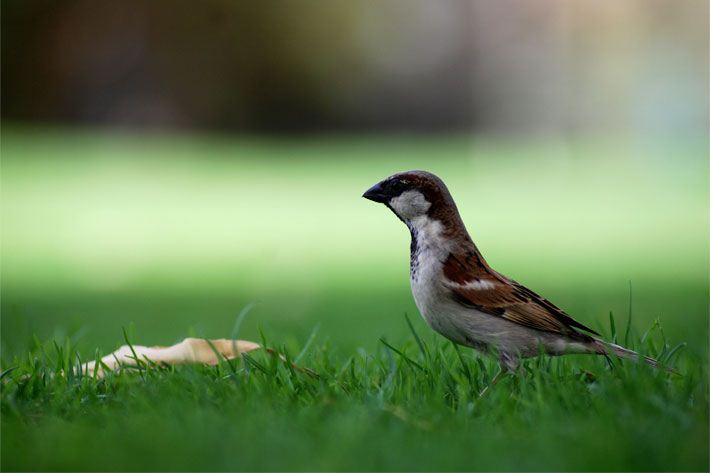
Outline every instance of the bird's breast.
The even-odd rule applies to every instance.
[[[462,342],[460,334],[456,329],[450,316],[452,300],[450,296],[450,290],[444,286],[444,279],[443,266],[450,253],[449,247],[450,243],[443,235],[443,227],[439,221],[424,217],[409,223],[412,239],[410,261],[410,281],[414,299],[419,311],[430,327],[441,334],[455,341]]]
[[[447,289],[443,286],[443,262],[445,258],[436,249],[421,247],[413,251],[411,264],[410,281],[413,296],[418,309],[422,316],[431,328],[445,336],[452,339],[459,338],[449,320],[447,305],[450,300]]]

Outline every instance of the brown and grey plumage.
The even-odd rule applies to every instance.
[[[423,171],[411,171],[393,175],[376,184],[363,195],[367,199],[385,204],[408,226],[412,237],[410,282],[417,307],[428,324],[436,331],[455,342],[487,352],[493,349],[499,354],[502,365],[512,370],[516,369],[521,357],[537,356],[542,351],[555,356],[568,353],[611,354],[627,358],[640,359],[654,366],[657,362],[618,345],[599,340],[597,332],[575,320],[557,306],[526,287],[492,269],[483,257],[466,230],[453,199],[444,183],[433,174]]]

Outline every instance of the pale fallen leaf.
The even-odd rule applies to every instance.
[[[91,361],[82,365],[82,372],[87,375],[92,376],[96,370],[96,376],[100,378],[106,375],[104,365],[113,371],[123,365],[136,365],[136,358],[143,362],[149,361],[159,365],[201,364],[214,365],[219,363],[221,358],[229,360],[239,357],[241,354],[261,348],[259,344],[253,342],[242,340],[216,339],[212,340],[193,338],[186,338],[181,342],[168,347],[149,347],[137,345],[123,345],[117,350],[101,358],[101,363],[97,366],[97,361]]]

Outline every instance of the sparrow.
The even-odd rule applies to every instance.
[[[597,332],[572,318],[565,311],[526,287],[494,270],[484,258],[467,231],[452,197],[444,182],[433,174],[423,171],[409,171],[393,175],[377,183],[363,194],[364,198],[386,205],[408,228],[411,234],[410,257],[410,283],[416,306],[428,325],[434,330],[455,343],[473,348],[485,353],[496,352],[502,368],[494,380],[506,370],[516,371],[522,358],[535,357],[543,353],[551,355],[578,354],[614,355],[643,361],[657,367],[657,361],[616,344],[602,341]]]

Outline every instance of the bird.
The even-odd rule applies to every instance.
[[[492,386],[504,372],[517,372],[522,359],[540,355],[591,354],[641,360],[657,368],[657,360],[639,354],[622,346],[602,340],[599,333],[574,319],[556,305],[519,283],[494,270],[485,259],[468,233],[448,188],[440,178],[430,172],[415,170],[395,174],[377,183],[363,194],[363,198],[386,205],[408,228],[411,234],[410,255],[410,284],[416,306],[426,322],[432,329],[457,344],[470,347],[484,353],[497,353],[501,368],[492,381]]]

